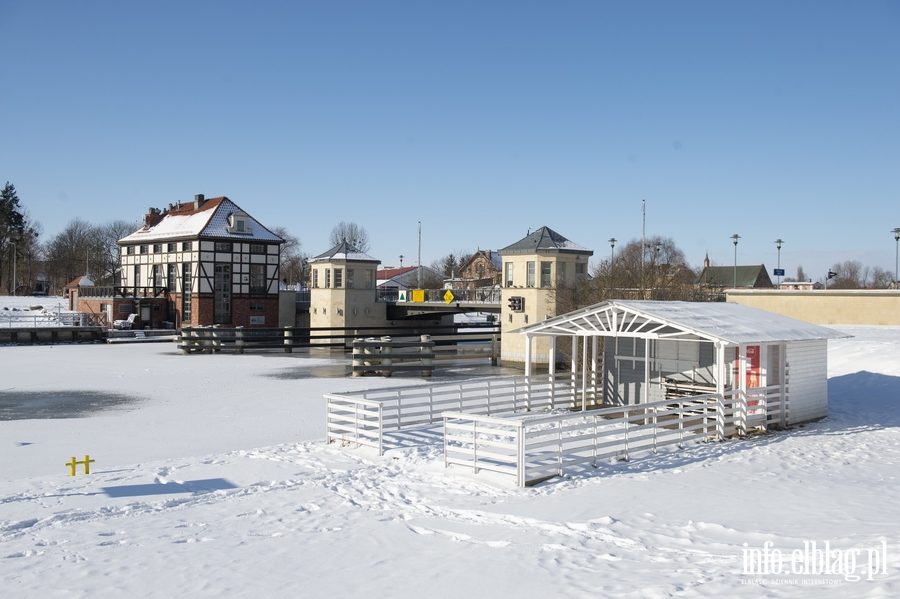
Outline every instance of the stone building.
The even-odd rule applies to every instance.
[[[506,334],[511,331],[559,315],[557,291],[587,276],[589,258],[594,252],[571,241],[547,227],[541,227],[520,240],[500,250],[502,261],[502,305],[501,324],[502,338],[501,361],[506,366],[524,365],[526,361],[524,336]],[[530,363],[539,368],[546,368],[550,357],[550,347],[547,339],[534,339]]]

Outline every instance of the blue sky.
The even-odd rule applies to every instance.
[[[415,261],[418,220],[423,224],[422,262],[426,264],[451,251],[504,247],[544,224],[606,258],[611,236],[625,241],[641,235],[641,199],[647,200],[647,234],[672,237],[696,266],[707,251],[715,264],[733,264],[732,233],[739,233],[738,263],[776,265],[775,238],[785,239],[780,262],[791,275],[799,263],[816,279],[834,262],[852,259],[894,270],[895,244],[891,231],[900,220],[900,2],[297,2],[2,2],[0,179],[14,183],[22,200],[50,237],[77,216],[92,222],[139,218],[148,207],[224,194],[265,224],[286,226],[312,255],[328,250],[328,233],[339,220],[358,222],[370,232],[373,255],[388,266]]]

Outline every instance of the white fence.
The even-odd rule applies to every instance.
[[[84,319],[85,315],[80,312],[57,312],[57,313],[37,311],[22,312],[16,311],[0,312],[0,327],[7,328],[33,328],[67,326],[85,326]]]
[[[445,466],[464,466],[475,472],[486,470],[512,477],[520,487],[562,474],[566,469],[613,458],[626,459],[636,452],[653,451],[672,444],[682,446],[687,437],[720,438],[786,424],[786,403],[778,386],[665,400],[649,403],[571,412],[581,402],[579,378],[571,375],[547,375],[458,382],[367,391],[347,395],[327,394],[327,441],[375,448],[382,455],[387,432],[426,426],[442,420]],[[585,394],[590,402],[592,389]]]

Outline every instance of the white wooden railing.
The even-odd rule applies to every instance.
[[[362,391],[348,394],[327,394],[327,441],[349,446],[370,446],[383,455],[386,433],[430,425],[442,421],[445,466],[462,466],[477,471],[486,470],[513,477],[520,487],[562,474],[565,469],[605,459],[627,459],[636,452],[656,451],[661,447],[676,444],[682,447],[686,438],[719,439],[785,424],[787,412],[781,385],[680,398],[641,404],[574,411],[582,403],[580,376],[570,374],[473,380]],[[590,404],[595,390],[588,387],[585,396]]]
[[[37,311],[32,311],[27,313],[15,312],[0,312],[0,327],[7,328],[33,328],[48,327],[71,326],[84,326],[84,314],[80,312],[68,312],[44,313]]]

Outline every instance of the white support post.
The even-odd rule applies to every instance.
[[[582,412],[586,411],[587,399],[587,383],[588,379],[587,372],[588,363],[587,358],[587,353],[588,349],[587,338],[583,338],[582,343],[582,379],[581,390]]]
[[[591,374],[591,385],[595,406],[597,403],[598,394],[597,387],[598,379],[597,375],[599,344],[599,337],[595,335],[591,337],[592,343]]]
[[[578,351],[578,336],[573,334],[572,338],[570,376],[571,393],[573,404],[573,408],[577,397],[577,373]]]
[[[555,406],[555,397],[556,387],[555,383],[556,365],[556,346],[557,338],[555,335],[549,337],[548,361],[548,369],[550,389],[550,403],[551,407]]]
[[[738,362],[738,379],[736,387],[738,390],[740,402],[740,419],[739,432],[741,436],[746,435],[747,426],[748,408],[747,404],[746,381],[747,367],[746,360],[746,345],[741,344],[738,349],[738,353],[736,358]]]
[[[649,402],[650,378],[650,339],[646,338],[644,343],[645,347],[644,364],[644,379],[643,400],[644,404]]]
[[[787,383],[786,352],[786,344],[783,343],[780,345],[779,358],[780,381],[781,411],[781,427],[783,430],[786,426],[787,410],[787,394],[788,390]]]
[[[531,411],[531,374],[532,376],[531,359],[532,336],[526,333],[525,342],[525,366],[526,388],[526,411]]]

